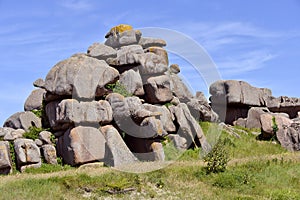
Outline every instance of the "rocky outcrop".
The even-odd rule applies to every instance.
[[[285,96],[281,96],[277,98],[270,96],[266,101],[266,106],[268,107],[271,112],[280,112],[287,113],[290,117],[291,118],[296,118],[300,109],[300,98],[289,97]]]
[[[45,79],[39,79],[34,82],[34,86],[39,88],[31,93],[25,103],[24,108],[25,112],[19,112],[8,118],[0,132],[1,139],[14,143],[18,170],[23,171],[28,167],[39,167],[42,161],[51,164],[57,164],[57,156],[61,157],[65,164],[77,166],[100,161],[109,166],[118,167],[141,161],[164,161],[165,155],[163,144],[169,134],[173,138],[175,147],[181,149],[200,147],[209,152],[210,147],[197,120],[210,121],[216,121],[217,117],[202,93],[198,93],[195,97],[179,77],[180,67],[176,64],[169,65],[168,53],[163,47],[167,45],[164,40],[156,38],[144,38],[139,30],[134,30],[131,26],[122,24],[111,29],[105,36],[106,40],[104,44],[97,42],[88,47],[87,53],[79,53],[57,63],[48,73]],[[0,168],[10,170],[10,164],[6,161],[0,161]]]

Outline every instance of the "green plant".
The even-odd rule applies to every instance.
[[[14,172],[16,169],[16,160],[14,147],[14,143],[13,142],[9,142],[10,152],[12,163],[12,168]]]
[[[211,173],[215,173],[224,172],[228,163],[229,159],[229,154],[225,146],[228,141],[229,140],[219,138],[219,139],[210,152],[204,157],[204,161],[207,162],[206,170],[208,174]]]
[[[43,109],[38,109],[40,110],[32,110],[31,112],[35,114],[38,118],[42,118],[44,114],[44,113]]]
[[[117,93],[123,95],[125,97],[129,97],[133,95],[134,94],[132,94],[126,90],[125,86],[123,85],[118,81],[117,82],[112,84],[108,84],[104,87],[107,87],[105,88],[115,93]]]
[[[30,126],[32,127],[29,127],[29,131],[25,132],[23,135],[24,138],[31,139],[33,140],[38,139],[39,135],[39,133],[45,130],[49,130],[48,129],[40,128],[34,126]]]
[[[279,129],[278,126],[276,122],[276,119],[274,115],[272,118],[272,124],[273,134],[274,134],[272,138],[270,139],[273,141],[277,141],[277,135],[276,134]]]
[[[276,133],[279,129],[277,123],[276,124],[276,119],[273,115],[272,120],[272,128],[275,135]]]

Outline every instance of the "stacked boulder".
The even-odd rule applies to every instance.
[[[32,92],[26,101],[24,106],[25,112],[16,113],[5,122],[0,134],[4,141],[0,143],[0,173],[9,173],[12,168],[11,156],[8,141],[14,145],[17,167],[22,171],[28,167],[37,167],[41,165],[41,156],[50,164],[57,164],[56,155],[62,158],[64,163],[74,166],[101,161],[110,166],[119,166],[140,161],[164,161],[164,153],[162,141],[169,137],[179,149],[186,149],[192,146],[198,146],[209,152],[210,148],[197,120],[215,121],[219,118],[213,111],[202,93],[198,92],[196,96],[192,95],[177,74],[181,71],[179,66],[174,64],[169,66],[168,54],[164,47],[167,43],[161,39],[142,37],[142,33],[128,25],[120,25],[111,29],[106,35],[105,43],[94,43],[88,48],[87,53],[76,54],[58,63],[50,70],[45,79],[39,79],[34,82],[34,86],[39,88]],[[23,133],[31,131],[31,127],[50,130],[51,132],[41,131],[35,141],[31,139],[23,138]],[[40,112],[40,117],[33,114]]]
[[[229,80],[221,80],[214,83],[210,86],[210,93],[212,96],[210,97],[212,108],[218,113],[221,120],[228,124],[236,125],[248,128],[256,128],[261,129],[261,134],[259,138],[268,140],[276,137],[281,144],[286,149],[300,151],[300,129],[297,128],[300,126],[299,114],[300,108],[300,99],[283,96],[276,98],[272,96],[271,90],[264,88],[256,88],[243,81]]]

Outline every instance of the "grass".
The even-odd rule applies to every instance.
[[[229,153],[230,161],[225,171],[221,173],[206,173],[205,164],[203,161],[199,160],[201,153],[200,149],[186,151],[183,153],[175,151],[169,143],[167,143],[167,154],[170,161],[174,155],[180,157],[177,161],[165,168],[152,172],[141,174],[137,174],[121,172],[110,168],[92,168],[77,169],[66,166],[62,169],[58,166],[53,166],[43,165],[39,172],[34,170],[21,174],[0,177],[0,199],[97,199],[210,199],[271,199],[286,200],[300,199],[299,187],[300,183],[300,154],[288,152],[276,144],[266,141],[259,141],[255,139],[255,135],[251,134],[251,130],[246,130],[248,134],[238,133],[242,137],[238,139],[219,130],[215,124],[201,123],[204,131],[208,138],[213,141],[217,138],[227,138],[225,145]]]

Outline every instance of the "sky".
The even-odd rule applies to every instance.
[[[247,81],[253,86],[270,88],[275,96],[284,96],[300,97],[299,61],[300,57],[300,0],[254,0],[250,1],[234,0],[171,0],[126,1],[118,0],[111,1],[89,0],[28,0],[24,1],[8,0],[0,0],[0,120],[0,125],[12,114],[23,110],[25,100],[34,88],[32,84],[37,78],[45,78],[50,69],[58,62],[78,52],[86,52],[88,47],[95,42],[104,42],[104,36],[111,27],[120,24],[130,24],[135,28],[156,27],[176,31],[188,37],[204,49],[215,65],[221,79],[230,79]],[[181,69],[181,77],[191,87],[192,91],[203,91],[208,98],[208,86],[203,77],[192,70],[190,62],[171,52],[169,52],[170,62],[179,64]]]

